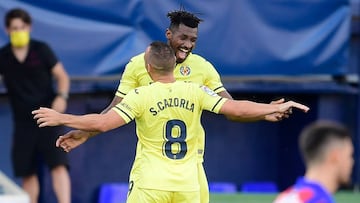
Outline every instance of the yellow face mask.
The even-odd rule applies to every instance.
[[[12,46],[17,47],[23,47],[29,44],[30,38],[30,33],[27,31],[14,31],[10,33],[10,41],[12,45]]]

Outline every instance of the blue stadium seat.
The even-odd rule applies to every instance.
[[[235,193],[237,192],[237,188],[235,183],[227,182],[211,182],[213,183],[209,183],[209,191],[212,193]]]
[[[98,203],[125,203],[126,201],[128,189],[128,183],[105,183],[107,184],[102,184],[100,188],[99,200]]]
[[[278,192],[277,185],[273,182],[246,182],[244,183],[243,183],[241,188],[241,192],[246,193],[274,193]]]

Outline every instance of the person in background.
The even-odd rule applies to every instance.
[[[353,154],[354,150],[351,137],[348,129],[338,123],[327,121],[318,121],[306,127],[300,135],[299,142],[300,151],[303,157],[306,167],[306,171],[304,177],[300,177],[294,185],[280,194],[273,203],[334,203],[335,201],[332,196],[342,184],[349,184],[352,168],[354,163]]]
[[[59,203],[70,203],[71,195],[70,180],[67,168],[68,163],[67,154],[63,151],[54,145],[58,136],[61,132],[59,128],[51,127],[39,129],[32,118],[31,111],[42,106],[47,106],[59,112],[65,112],[67,105],[68,93],[70,84],[68,76],[62,64],[57,58],[51,49],[46,43],[32,39],[30,36],[32,21],[31,17],[27,11],[18,8],[7,11],[5,18],[6,33],[9,35],[10,42],[0,49],[0,73],[8,93],[12,109],[14,126],[13,131],[12,158],[13,167],[15,176],[22,178],[22,184],[23,188],[30,196],[31,203],[37,203],[39,194],[39,184],[37,172],[39,160],[44,161],[50,169],[51,173],[53,188]],[[53,80],[56,80],[56,90],[54,90]]]

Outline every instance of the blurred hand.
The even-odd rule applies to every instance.
[[[37,119],[37,123],[39,127],[54,126],[62,125],[61,120],[61,116],[62,114],[53,109],[41,107],[37,110],[32,111],[32,114],[34,114],[34,119]]]
[[[279,105],[279,111],[278,111],[279,113],[290,114],[292,113],[292,108],[296,108],[300,110],[301,110],[306,113],[307,112],[311,109],[310,108],[302,104],[301,104],[293,101],[289,101],[281,104],[277,104]]]
[[[306,106],[296,102],[291,101],[285,102],[285,100],[283,99],[279,99],[281,100],[273,101],[269,104],[278,105],[279,107],[279,111],[275,113],[271,114],[265,116],[265,120],[272,122],[275,122],[283,120],[284,118],[288,118],[292,113],[292,108],[297,108],[305,112],[309,111],[309,107]]]
[[[283,98],[280,99],[275,101],[271,101],[270,104],[280,104],[285,102],[285,99]]]
[[[265,119],[266,121],[275,122],[283,120],[284,118],[288,118],[290,116],[288,115],[292,113],[292,112],[288,111],[290,112],[281,113],[277,112],[277,113],[270,114],[265,116]],[[275,101],[270,102],[270,104],[277,105],[277,104],[281,104],[285,102],[285,99],[283,98],[280,99]]]
[[[283,120],[284,118],[288,118],[289,116],[289,115],[282,113],[274,113],[272,114],[266,115],[265,118],[266,121],[275,122]]]
[[[61,147],[64,151],[69,152],[73,149],[86,142],[91,135],[91,133],[89,132],[77,130],[74,130],[70,131],[64,135],[59,137],[56,142],[56,146],[59,147]]]

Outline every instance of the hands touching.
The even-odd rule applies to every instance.
[[[283,98],[278,100],[270,102],[271,105],[278,105],[279,111],[265,116],[265,120],[272,122],[275,122],[283,120],[284,118],[288,118],[292,112],[292,108],[297,108],[305,112],[307,112],[309,109],[310,108],[306,106],[292,101],[285,102],[285,98],[284,100]]]

